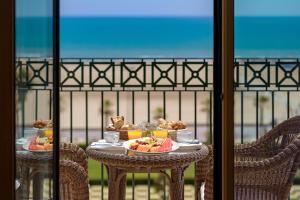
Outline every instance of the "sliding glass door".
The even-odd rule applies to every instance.
[[[290,191],[292,191],[290,199],[297,199],[297,184],[300,180],[297,172],[298,162],[296,156],[299,150],[293,146],[300,131],[297,126],[300,122],[296,116],[300,113],[300,94],[299,90],[300,76],[300,42],[299,38],[300,32],[299,2],[291,0],[282,1],[260,0],[251,1],[235,0],[235,57],[234,70],[235,80],[234,84],[235,100],[235,144],[253,143],[247,146],[242,145],[236,146],[235,153],[236,158],[235,173],[235,199],[250,199],[260,198],[287,199]],[[291,147],[294,153],[286,153]],[[273,159],[278,157],[285,158],[274,161]]]
[[[55,139],[53,132],[53,35],[53,0],[25,0],[16,0],[16,8],[15,35],[16,51],[15,74],[16,85],[15,94],[16,142],[16,150],[15,154],[16,160],[16,199],[49,199],[53,198],[53,177],[55,172],[53,165],[53,143]]]

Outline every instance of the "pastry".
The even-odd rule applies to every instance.
[[[120,130],[132,130],[136,129],[135,125],[131,124],[124,124],[121,128]]]
[[[159,127],[163,129],[173,130],[184,129],[186,128],[186,124],[184,122],[180,121],[168,121],[164,119],[160,118],[159,120],[158,118]]]
[[[53,128],[53,124],[52,120],[48,120],[48,122],[46,126],[48,128]]]
[[[121,129],[124,124],[124,117],[122,116],[117,116],[115,117],[111,117],[111,122],[112,120],[113,126],[116,127],[114,128],[118,130]]]
[[[115,131],[116,130],[114,126],[112,125],[114,124],[109,124],[107,128],[105,129],[108,131]]]
[[[52,128],[53,125],[51,120],[36,120],[35,122],[34,120],[33,127],[36,128],[42,129],[47,127],[48,128]]]
[[[186,127],[185,123],[181,121],[177,121],[177,122],[172,123],[172,129],[174,130],[185,129]]]

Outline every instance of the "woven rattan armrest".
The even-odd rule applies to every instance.
[[[296,154],[298,154],[300,147],[300,136],[298,136],[295,140],[279,153],[269,158],[264,159],[260,161],[235,161],[235,172],[244,172],[246,173],[250,171],[255,171],[257,172],[262,171],[262,172],[269,169],[277,167],[283,163],[284,163],[290,160],[292,156],[299,156]]]
[[[236,144],[234,147],[234,152],[235,156],[245,155],[252,156],[250,155],[257,156],[258,156],[264,153],[269,155],[269,152],[270,144],[275,143],[276,139],[280,139],[281,135],[283,137],[290,135],[295,135],[299,133],[300,133],[300,116],[296,116],[296,117],[291,118],[279,124],[263,136],[257,140],[257,141],[245,144]],[[275,152],[270,152],[270,154],[271,154]],[[273,148],[270,149],[274,150]]]
[[[70,160],[75,162],[82,166],[85,170],[86,172],[87,170],[87,156],[84,150],[78,146],[74,144],[70,143],[62,143],[60,146],[60,159],[63,160]]]

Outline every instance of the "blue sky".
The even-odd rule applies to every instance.
[[[213,4],[213,0],[88,0],[84,1],[80,0],[61,0],[61,11],[62,15],[72,15],[75,13],[79,13],[79,15],[109,15],[118,16],[116,15],[127,16],[135,15],[142,16],[140,15],[149,16],[194,16],[207,16],[212,15]]]
[[[64,16],[212,16],[213,12],[213,0],[61,0],[61,15]],[[300,16],[300,0],[235,0],[235,16]],[[52,9],[51,5],[52,1],[50,0],[17,0],[17,15],[22,16],[50,16]]]

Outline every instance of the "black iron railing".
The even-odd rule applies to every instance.
[[[103,132],[108,122],[108,117],[112,115],[124,115],[127,120],[132,123],[138,123],[142,121],[151,121],[155,118],[160,117],[186,121],[190,129],[194,131],[195,137],[208,143],[212,142],[213,128],[212,124],[213,106],[213,60],[209,58],[195,59],[148,59],[61,59],[61,81],[62,111],[61,135],[63,141],[83,143],[87,145],[92,141],[103,137]],[[241,59],[235,59],[234,71],[235,75],[234,85],[235,97],[235,134],[236,142],[242,143],[248,141],[255,140],[282,120],[298,114],[300,110],[300,64],[298,59]],[[52,71],[52,59],[19,58],[16,65],[18,89],[19,113],[19,135],[23,137],[26,132],[26,127],[30,126],[32,120],[42,118],[51,118],[52,80],[50,75]],[[103,167],[101,170],[101,177],[102,193],[105,182]],[[148,192],[150,195],[150,179],[148,179]],[[135,183],[133,173],[133,192]],[[44,106],[46,101],[49,106]],[[164,198],[166,193],[164,188]]]

